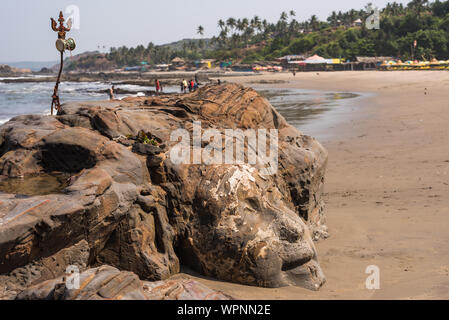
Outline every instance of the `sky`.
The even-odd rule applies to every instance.
[[[362,9],[369,2],[380,8],[392,0],[337,0],[228,0],[222,1],[208,0],[63,0],[1,0],[0,5],[0,62],[36,61],[53,61],[59,58],[54,44],[58,36],[50,27],[50,17],[57,19],[61,9],[68,17],[70,12],[79,17],[78,22],[74,18],[74,24],[79,24],[79,28],[69,32],[67,37],[73,37],[77,43],[77,47],[73,54],[89,51],[112,47],[146,45],[150,42],[157,44],[163,44],[187,38],[198,38],[196,31],[199,24],[205,28],[205,38],[218,34],[217,20],[221,19],[225,20],[229,17],[240,18],[258,16],[271,22],[277,21],[282,11],[296,10],[298,20],[304,20],[315,14],[323,21],[333,11],[346,11],[352,9]],[[79,8],[79,15],[75,11],[70,8]],[[408,3],[409,1],[396,0],[400,3]]]

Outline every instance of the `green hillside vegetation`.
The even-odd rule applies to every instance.
[[[326,21],[321,21],[314,15],[305,21],[297,21],[295,11],[283,12],[277,22],[269,22],[259,17],[237,19],[232,17],[218,21],[219,34],[210,39],[189,39],[167,45],[158,46],[151,43],[146,47],[142,45],[132,48],[123,47],[113,48],[106,56],[107,60],[117,67],[132,66],[145,62],[151,65],[169,63],[175,56],[190,60],[198,60],[204,58],[247,63],[271,60],[288,54],[317,54],[326,58],[340,58],[354,60],[356,56],[392,56],[407,60],[411,58],[413,43],[416,39],[418,45],[414,51],[414,57],[420,59],[449,59],[449,1],[436,1],[414,0],[406,5],[393,2],[380,9],[381,17],[379,30],[368,30],[364,22],[372,13],[370,4],[359,10],[354,9],[346,12],[332,12]],[[204,28],[200,25],[195,32],[202,38],[204,33]],[[357,19],[363,20],[362,26],[353,26]]]

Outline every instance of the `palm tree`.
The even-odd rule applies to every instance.
[[[262,21],[262,27],[264,31],[264,32],[268,31],[269,25],[268,21],[265,19]]]
[[[316,15],[312,15],[309,21],[310,21],[310,25],[312,29],[312,31],[317,31],[319,27],[319,23],[318,19]]]
[[[243,33],[242,35],[245,42],[248,47],[248,32],[250,27],[250,23],[248,19],[247,18],[243,18],[241,21],[240,31],[244,32]]]
[[[236,28],[239,32],[243,32],[245,28],[244,27],[242,23],[242,20],[240,19],[238,19],[236,23]]]
[[[414,8],[418,16],[420,15],[422,10],[424,7],[427,2],[428,4],[428,0],[412,0],[409,4],[410,7]]]
[[[291,10],[290,13],[290,17],[292,17],[292,18],[296,16],[296,12],[293,10]]]
[[[218,38],[219,40],[220,45],[224,47],[226,45],[227,39],[228,34],[229,30],[227,27],[224,27],[220,33]]]
[[[260,17],[256,15],[255,17],[254,15],[253,22],[253,28],[259,30],[257,31],[261,31],[262,30],[262,26]]]
[[[268,21],[265,19],[264,19],[261,24],[262,24],[263,34],[263,39],[266,40],[268,38],[269,34],[269,26],[270,28]]]
[[[218,25],[221,30],[223,30],[226,24],[225,23],[221,18],[218,22]]]
[[[202,36],[204,35],[204,27],[200,25],[197,29],[197,34],[198,34]]]
[[[331,15],[331,16],[328,17],[327,20],[331,25],[332,27],[336,27],[338,24],[338,19],[337,14],[334,10]]]
[[[290,38],[292,38],[300,32],[300,26],[299,22],[294,19],[293,19],[290,24],[288,29],[289,37]]]
[[[227,26],[232,30],[236,27],[236,20],[234,18],[230,17],[226,22]]]
[[[280,17],[280,21],[285,22],[286,22],[288,17],[286,12],[282,12]]]

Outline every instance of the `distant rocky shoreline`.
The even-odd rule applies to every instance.
[[[180,80],[185,79],[194,79],[195,77],[201,82],[208,82],[214,78],[225,78],[245,75],[248,73],[236,72],[238,73],[228,72],[161,72],[157,73],[151,72],[146,72],[142,73],[136,72],[93,72],[91,73],[63,73],[60,81],[79,82],[107,82],[117,84],[130,84],[144,86],[154,85],[154,81],[157,79],[161,80],[165,85],[178,85]],[[16,74],[0,75],[4,79],[0,79],[0,82],[7,83],[28,83],[51,82],[55,82],[57,77],[55,74],[43,74],[35,73],[34,76],[27,74]],[[249,74],[254,75],[254,73]]]

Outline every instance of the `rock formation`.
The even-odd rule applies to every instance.
[[[62,276],[57,279],[45,281],[30,287],[20,293],[16,298],[18,300],[230,300],[230,297],[222,293],[213,291],[201,284],[195,281],[186,279],[176,279],[164,281],[150,282],[141,281],[138,276],[131,272],[122,272],[115,268],[110,266],[103,266],[87,270],[79,275],[76,279],[71,275]],[[80,290],[75,288],[79,286]]]
[[[1,77],[5,77],[20,76],[32,74],[30,69],[27,69],[15,68],[8,65],[0,64],[0,75]]]
[[[81,271],[106,265],[128,272],[124,277],[135,277],[137,289],[137,276],[146,281],[165,281],[180,271],[180,265],[185,265],[204,275],[227,281],[250,285],[270,287],[298,285],[317,290],[324,282],[313,241],[327,235],[321,197],[328,152],[314,139],[304,135],[287,123],[264,98],[251,89],[232,84],[205,87],[192,94],[134,98],[111,102],[81,102],[64,104],[57,117],[32,115],[16,117],[0,127],[0,180],[22,177],[24,185],[32,175],[64,173],[70,176],[63,192],[44,195],[0,193],[0,275],[0,292],[0,297],[12,298],[29,287],[19,298],[43,297],[42,292],[49,293],[68,266],[77,266]],[[193,121],[201,121],[202,130],[213,128],[226,137],[230,135],[226,129],[277,129],[278,170],[272,175],[264,174],[265,161],[257,154],[257,164],[197,164],[177,163],[172,158],[174,149],[180,146],[179,141],[171,141],[171,134],[178,129],[185,129],[193,136]],[[228,145],[215,146],[213,141],[203,141],[193,146],[192,157],[212,148],[235,148]],[[147,298],[137,290],[126,297]],[[94,291],[86,293],[85,297],[96,296],[101,288],[97,286]],[[247,152],[252,146],[246,141],[242,144]],[[72,297],[68,292],[63,297]]]

